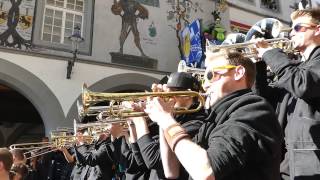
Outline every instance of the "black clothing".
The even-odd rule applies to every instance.
[[[282,138],[281,134],[281,130],[272,107],[266,100],[261,97],[256,95],[246,88],[232,93],[222,98],[211,107],[211,111],[206,123],[201,127],[198,134],[192,139],[199,145],[206,150],[215,176],[217,180],[276,180],[280,179],[279,174],[279,170],[281,150],[280,147]]]
[[[49,167],[49,169],[48,180],[69,180],[72,170],[72,165],[69,164],[66,160],[62,152],[58,151],[57,152],[53,152],[52,155],[51,163]],[[47,166],[46,168],[48,168]]]
[[[284,157],[282,164],[282,174],[285,175],[290,173],[291,178],[300,179],[319,179],[320,173],[320,151],[318,150],[320,146],[320,92],[320,47],[316,47],[311,53],[307,61],[296,63],[288,58],[288,56],[279,49],[270,50],[265,53],[262,58],[276,75],[278,79],[272,87],[266,88],[266,84],[257,81],[257,89],[265,89],[261,95],[267,97],[269,101],[273,102],[277,110],[279,120],[285,132],[285,137],[287,154]]]
[[[77,161],[76,161],[71,174],[70,179],[71,180],[84,180],[80,178],[84,177],[87,172],[88,168],[86,168],[87,165],[83,163],[81,163]],[[89,151],[89,145],[84,145],[86,144],[82,145],[81,145],[77,147],[77,148],[80,153],[84,153],[88,151]],[[73,152],[70,154],[75,154],[75,150],[76,149],[72,148]]]
[[[138,147],[137,143],[133,143],[129,145],[128,145],[124,136],[114,140],[113,144],[114,148],[114,156],[115,162],[118,166],[120,164],[121,166],[125,168],[125,172],[126,180],[142,180],[149,179],[150,172],[149,171],[146,167],[142,158],[139,147]]]
[[[165,179],[161,158],[160,151],[159,137],[158,135],[154,136],[149,135],[151,134],[146,134],[137,140],[142,156],[146,165],[148,169],[151,169],[150,178],[151,179]],[[176,121],[180,123],[182,127],[186,129],[187,133],[192,137],[196,134],[197,134],[199,129],[203,123],[203,121],[207,115],[204,110],[195,113],[189,114],[183,114],[176,116]],[[180,172],[181,172],[179,180],[180,179],[186,179],[188,176],[183,168],[182,168]],[[193,108],[197,106],[197,104],[195,104],[190,107]]]
[[[152,180],[165,179],[164,171],[163,170],[161,158],[160,153],[159,135],[153,136],[149,135],[151,134],[146,134],[137,140],[138,146],[139,144],[140,151],[144,160],[144,162],[147,167],[150,171],[150,178],[148,179]]]
[[[34,170],[29,167],[28,168],[28,172],[26,176],[23,180],[38,180],[37,173],[38,172]]]
[[[99,141],[95,144],[93,145],[94,149],[93,150],[84,152],[80,152],[77,148],[75,148],[75,152],[76,158],[79,163],[89,165],[87,166],[90,166],[85,176],[87,177],[80,177],[85,179],[106,180],[110,180],[113,176],[112,172],[113,158],[112,150],[110,146],[110,141],[106,140],[104,141]]]
[[[36,173],[39,180],[47,180],[48,178],[51,165],[52,158],[54,154],[54,152],[51,152],[40,156],[37,158],[36,167]]]

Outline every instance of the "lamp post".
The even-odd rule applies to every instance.
[[[72,35],[67,38],[71,41],[72,41],[72,49],[73,58],[70,60],[68,60],[67,73],[67,74],[66,78],[69,79],[71,78],[71,75],[72,69],[77,58],[77,56],[79,48],[79,44],[84,41],[84,39],[81,35],[80,27],[79,26],[75,26],[74,29],[74,31]]]

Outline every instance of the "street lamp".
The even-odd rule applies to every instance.
[[[67,73],[67,74],[66,78],[69,79],[71,78],[71,75],[72,69],[77,58],[77,56],[79,48],[79,44],[84,41],[84,39],[81,35],[80,27],[78,25],[74,27],[74,31],[72,35],[67,38],[71,41],[72,41],[72,49],[73,58],[70,60],[68,60]]]

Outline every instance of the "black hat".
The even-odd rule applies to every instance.
[[[167,87],[171,88],[175,88],[183,90],[191,89],[193,91],[199,91],[200,89],[200,84],[198,80],[190,74],[189,73],[181,72],[175,72],[170,74],[167,84]]]
[[[163,77],[158,83],[159,84],[166,84],[168,80],[169,76],[167,75]]]

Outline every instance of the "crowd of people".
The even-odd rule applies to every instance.
[[[94,143],[87,143],[84,139],[85,130],[79,130],[76,136],[78,141],[71,147],[60,147],[55,151],[26,161],[23,151],[17,149],[9,151],[5,148],[0,148],[0,180],[19,179],[61,180],[66,179],[94,180],[129,179],[154,179],[258,180],[313,180],[320,179],[320,67],[320,9],[305,9],[296,11],[291,14],[292,26],[290,37],[294,43],[294,47],[300,54],[301,59],[293,61],[281,48],[273,48],[263,39],[253,39],[259,59],[255,63],[241,52],[233,51],[206,52],[204,82],[201,87],[199,80],[188,73],[179,72],[170,74],[167,82],[163,84],[153,84],[151,88],[153,92],[191,91],[198,92],[202,89],[206,94],[206,108],[194,113],[176,113],[179,109],[188,110],[199,106],[199,99],[187,96],[178,96],[174,98],[155,97],[149,98],[144,102],[127,102],[123,105],[134,110],[146,113],[148,117],[132,117],[127,119],[127,125],[116,123],[110,125],[107,130],[99,133],[99,137]],[[270,82],[267,78],[267,65],[277,77]]]

